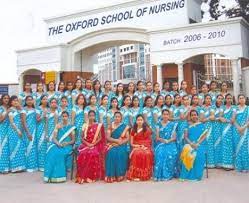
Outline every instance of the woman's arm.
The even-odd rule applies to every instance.
[[[111,135],[112,131],[112,127],[110,126],[107,131],[107,141],[113,143],[120,144],[120,141],[117,139],[112,138]]]
[[[21,139],[22,135],[22,133],[20,129],[19,130],[15,124],[14,125],[14,120],[12,116],[10,114],[9,116],[9,120],[12,127],[18,134],[18,135]]]
[[[52,140],[57,146],[62,147],[64,146],[60,143],[59,142],[57,139],[58,130],[60,129],[60,125],[56,125],[55,130],[54,128]]]
[[[26,118],[26,114],[25,113],[21,113],[21,117],[22,125],[26,133],[29,140],[31,141],[33,139],[31,134],[30,134],[29,130],[27,126]]]
[[[63,142],[62,144],[63,146],[72,145],[75,143],[75,131],[74,131],[69,135],[71,138],[72,139],[68,142]]]
[[[74,110],[72,110],[72,125],[75,125],[75,118],[76,114]]]
[[[166,140],[162,138],[160,138],[159,132],[159,128],[156,128],[156,140],[162,143],[166,143]]]

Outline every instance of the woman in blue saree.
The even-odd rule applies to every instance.
[[[8,115],[9,115],[10,127],[8,130],[9,145],[10,155],[10,171],[13,172],[17,172],[22,171],[26,169],[26,160],[25,153],[26,149],[25,140],[23,134],[23,130],[21,120],[21,107],[17,96],[12,96],[10,99],[10,111]]]
[[[169,121],[170,115],[170,111],[166,109],[162,111],[162,120],[158,123],[157,128],[157,134],[156,141],[157,141],[154,152],[154,180],[158,181],[169,180],[173,178],[176,172],[176,170],[178,154],[176,143],[176,130],[177,124]]]
[[[42,95],[43,95],[45,94],[44,89],[43,83],[42,82],[38,82],[37,85],[36,93],[35,91],[32,95],[32,96],[35,102],[35,107],[39,107],[40,103],[41,103],[41,99]]]
[[[32,95],[32,91],[31,84],[28,82],[26,82],[24,87],[23,92],[22,91],[19,95],[19,104],[20,102],[21,106],[24,106],[25,102],[25,98],[28,96]]]
[[[38,163],[38,167],[39,171],[44,171],[45,155],[46,155],[48,138],[48,99],[46,95],[43,95],[41,98],[40,106],[36,109],[37,121],[37,131],[36,129],[37,145]]]
[[[8,117],[9,109],[8,111],[9,99],[10,99],[9,95],[5,94],[3,94],[1,98],[0,105],[1,105],[0,108],[0,173],[8,173],[9,171],[9,152],[8,139],[8,135],[9,121]]]
[[[132,125],[132,118],[133,114],[132,116],[130,107],[131,101],[131,97],[129,95],[125,95],[123,99],[122,107],[120,109],[121,114],[122,112],[123,123],[126,125],[131,127]]]
[[[58,122],[59,114],[58,115],[57,104],[57,100],[54,98],[50,100],[49,104],[50,108],[48,114],[48,138],[50,142],[52,139],[52,134]]]
[[[53,133],[53,137],[52,139],[53,143],[47,148],[46,156],[44,174],[44,181],[50,183],[54,183],[65,182],[67,177],[67,162],[71,152],[72,152],[72,145],[74,144],[75,140],[75,135],[74,133],[75,127],[69,124],[69,116],[68,112],[64,111],[62,114],[62,123],[57,125]]]
[[[139,104],[141,109],[143,108],[144,104],[145,92],[143,91],[144,85],[142,81],[138,81],[137,84],[137,90],[134,94],[135,97],[136,95],[139,99]]]
[[[202,179],[203,173],[205,166],[205,162],[206,144],[205,142],[207,134],[207,130],[205,128],[204,124],[200,123],[198,120],[198,112],[195,110],[191,110],[190,113],[190,119],[191,121],[188,128],[185,132],[185,144],[181,153],[180,157],[182,165],[182,169],[180,173],[180,180],[183,180],[198,181]]]
[[[122,122],[122,115],[119,111],[114,114],[114,121],[111,125],[107,132],[107,142],[108,140],[107,149],[105,163],[106,170],[105,173],[106,174],[105,181],[109,183],[116,181],[120,182],[124,179],[128,166],[128,161],[129,155],[127,149],[127,143],[129,139],[129,135],[128,131],[129,127],[123,123]]]
[[[31,96],[27,96],[25,100],[25,104],[23,109],[21,113],[23,128],[25,132],[24,131],[26,146],[27,146],[26,153],[26,168],[27,172],[33,172],[38,170],[37,150],[37,143],[36,130],[37,126],[36,111],[34,107],[34,100]]]
[[[235,124],[234,136],[235,142],[235,167],[236,171],[241,172],[249,172],[249,147],[248,149],[249,143],[249,133],[248,129],[249,125],[249,107],[245,105],[246,100],[244,95],[239,95],[238,100],[239,105],[237,106]]]
[[[108,102],[108,97],[107,95],[103,95],[101,99],[101,101],[100,105],[98,109],[99,113],[99,122],[102,123],[103,123],[105,130],[106,133],[108,126],[107,122],[107,118]]]
[[[131,123],[132,125],[130,126],[133,126],[135,124],[137,115],[141,114],[141,110],[139,102],[139,98],[137,96],[133,96],[131,104],[130,111],[132,116]]]
[[[72,110],[73,106],[72,93],[73,87],[73,83],[69,81],[67,83],[67,89],[64,94],[67,98],[68,104],[68,109]]]

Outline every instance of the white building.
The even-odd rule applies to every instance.
[[[17,69],[21,86],[25,80],[32,78],[25,75],[34,75],[38,76],[45,72],[52,71],[56,71],[56,77],[54,78],[57,82],[62,78],[64,81],[76,79],[78,76],[89,77],[93,74],[93,66],[97,61],[96,54],[111,47],[117,47],[128,44],[150,44],[150,51],[151,77],[153,82],[158,81],[161,85],[164,80],[176,80],[180,81],[185,80],[190,84],[195,84],[195,74],[203,65],[203,54],[218,54],[226,56],[232,60],[233,78],[233,86],[234,94],[237,95],[241,90],[240,82],[238,82],[245,67],[249,65],[249,25],[241,18],[236,18],[228,20],[201,23],[201,0],[137,0],[129,2],[102,8],[66,14],[62,16],[56,16],[46,19],[47,29],[47,44],[43,47],[34,48],[17,51]],[[113,72],[112,75],[116,75],[119,81],[118,73]]]

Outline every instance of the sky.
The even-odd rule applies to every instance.
[[[16,72],[16,57],[15,50],[33,47],[41,46],[46,44],[46,33],[45,24],[42,20],[45,18],[66,13],[71,13],[76,11],[93,9],[118,3],[128,2],[130,0],[96,0],[92,1],[86,0],[1,0],[0,17],[0,66],[0,84],[7,83],[16,83],[18,80]],[[221,5],[232,6],[235,4],[235,0],[221,0]],[[208,6],[204,4],[202,8],[208,12]],[[204,19],[208,20],[209,16],[207,12]]]

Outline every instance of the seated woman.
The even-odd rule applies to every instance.
[[[180,180],[185,180],[198,181],[202,179],[205,163],[206,141],[206,137],[208,132],[205,128],[204,124],[200,123],[198,120],[198,114],[196,110],[191,110],[190,113],[190,120],[191,120],[190,124],[188,128],[185,132],[185,140],[186,144],[184,146],[180,157],[182,164],[182,168],[180,174]]]
[[[65,111],[62,114],[62,123],[57,125],[53,133],[52,142],[50,146],[48,148],[46,154],[45,164],[44,171],[44,181],[47,182],[54,182],[52,183],[64,182],[66,181],[67,173],[67,162],[71,152],[72,152],[72,146],[75,142],[75,127],[69,124],[69,113]]]
[[[88,113],[88,123],[84,124],[82,128],[82,143],[79,148],[79,155],[77,159],[77,177],[76,182],[80,184],[84,183],[85,182],[90,183],[95,182],[95,181],[104,179],[104,165],[105,143],[105,133],[103,125],[95,122],[96,114],[92,109]]]
[[[176,172],[176,167],[178,155],[176,143],[176,131],[177,123],[171,122],[169,120],[170,114],[169,110],[165,109],[162,112],[162,121],[159,122],[157,128],[157,132],[156,141],[157,141],[154,152],[155,159],[154,172],[154,180],[158,181],[165,180],[169,180],[173,178]]]
[[[123,180],[125,176],[128,166],[128,158],[129,156],[127,148],[127,143],[129,139],[129,132],[128,134],[129,127],[123,123],[122,122],[122,115],[120,111],[114,113],[114,121],[111,125],[107,132],[107,142],[108,140],[106,157],[105,161],[106,165],[106,173],[105,181],[109,183],[111,183],[115,181],[115,180],[119,182]]]
[[[143,181],[150,180],[152,176],[153,166],[153,162],[152,141],[152,132],[146,123],[142,115],[138,115],[136,118],[136,122],[131,132],[130,145],[131,143],[132,150],[130,154],[130,164],[129,169],[127,175],[127,179],[132,180]]]

